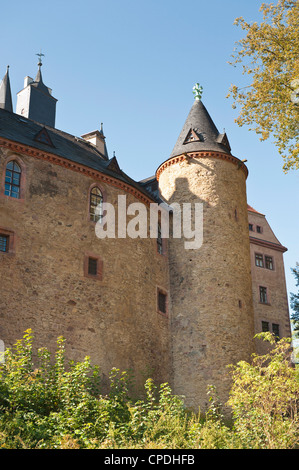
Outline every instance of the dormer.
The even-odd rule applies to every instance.
[[[105,136],[104,136],[102,127],[101,126],[101,131],[97,130],[84,134],[81,137],[85,140],[91,144],[98,150],[105,160],[108,159],[108,154],[105,141]]]

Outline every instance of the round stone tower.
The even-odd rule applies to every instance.
[[[198,411],[198,406],[203,412],[208,402],[207,390],[209,385],[215,386],[222,405],[226,403],[231,383],[228,365],[243,360],[249,360],[254,350],[253,340],[254,330],[246,189],[247,168],[244,163],[232,155],[229,142],[225,133],[220,134],[200,98],[197,96],[169,159],[159,166],[156,174],[162,198],[170,204],[177,202],[183,213],[185,203],[191,203],[193,219],[201,212],[195,212],[195,204],[202,204],[203,212],[203,234],[201,247],[187,247],[183,224],[181,238],[172,237],[169,241],[169,258],[171,285],[170,289],[169,310],[171,318],[173,367],[173,381],[172,385],[174,393],[185,396],[186,405]],[[200,220],[193,220],[193,227],[198,230]]]

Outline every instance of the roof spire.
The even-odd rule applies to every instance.
[[[35,82],[39,82],[43,83],[42,78],[41,70],[42,62],[42,57],[44,57],[44,53],[43,55],[40,51],[40,53],[36,54],[39,58],[38,66],[38,70],[35,80]]]
[[[171,157],[181,155],[188,152],[213,151],[218,151],[230,154],[230,145],[225,133],[220,134],[210,115],[201,100],[202,91],[202,87],[197,83],[193,88],[195,99],[175,145],[171,154]]]
[[[0,86],[0,108],[4,109],[8,111],[13,112],[12,100],[11,93],[10,81],[9,76],[9,64],[7,67],[6,73],[4,77]]]

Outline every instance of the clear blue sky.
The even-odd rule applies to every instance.
[[[295,280],[289,269],[299,261],[298,242],[298,194],[299,172],[282,173],[282,160],[272,142],[261,143],[257,135],[246,128],[240,128],[233,122],[239,113],[231,107],[232,102],[225,97],[232,82],[242,87],[248,84],[248,79],[242,75],[242,70],[228,64],[236,42],[243,34],[241,29],[233,25],[234,19],[242,15],[247,21],[261,20],[259,8],[263,1],[249,0],[125,0],[54,0],[47,2],[39,0],[15,0],[1,5],[1,37],[0,74],[1,79],[9,63],[14,106],[16,102],[16,93],[23,88],[23,80],[26,75],[35,77],[37,69],[37,53],[41,50],[45,54],[42,71],[45,84],[53,89],[53,95],[58,99],[56,127],[78,136],[99,128],[103,121],[109,155],[115,152],[121,168],[136,180],[153,175],[161,162],[168,158],[193,102],[192,87],[198,81],[204,88],[203,101],[219,130],[226,128],[233,154],[239,158],[247,158],[249,173],[247,184],[248,203],[264,214],[281,243],[288,247],[285,262],[288,291],[296,292]]]

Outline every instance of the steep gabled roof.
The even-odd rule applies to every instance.
[[[8,72],[9,66],[8,66],[4,77],[0,86],[0,108],[8,111],[13,112],[12,100],[10,83],[9,74]]]
[[[83,139],[51,127],[42,124],[14,113],[0,109],[0,137],[8,140],[58,156],[97,171],[114,178],[133,187],[151,199],[154,198],[152,194],[146,190],[145,186],[137,182],[131,178],[119,168],[116,159],[107,160],[106,156],[100,153],[95,146]],[[41,136],[46,136],[48,141],[44,142]],[[51,141],[52,146],[48,145]]]

